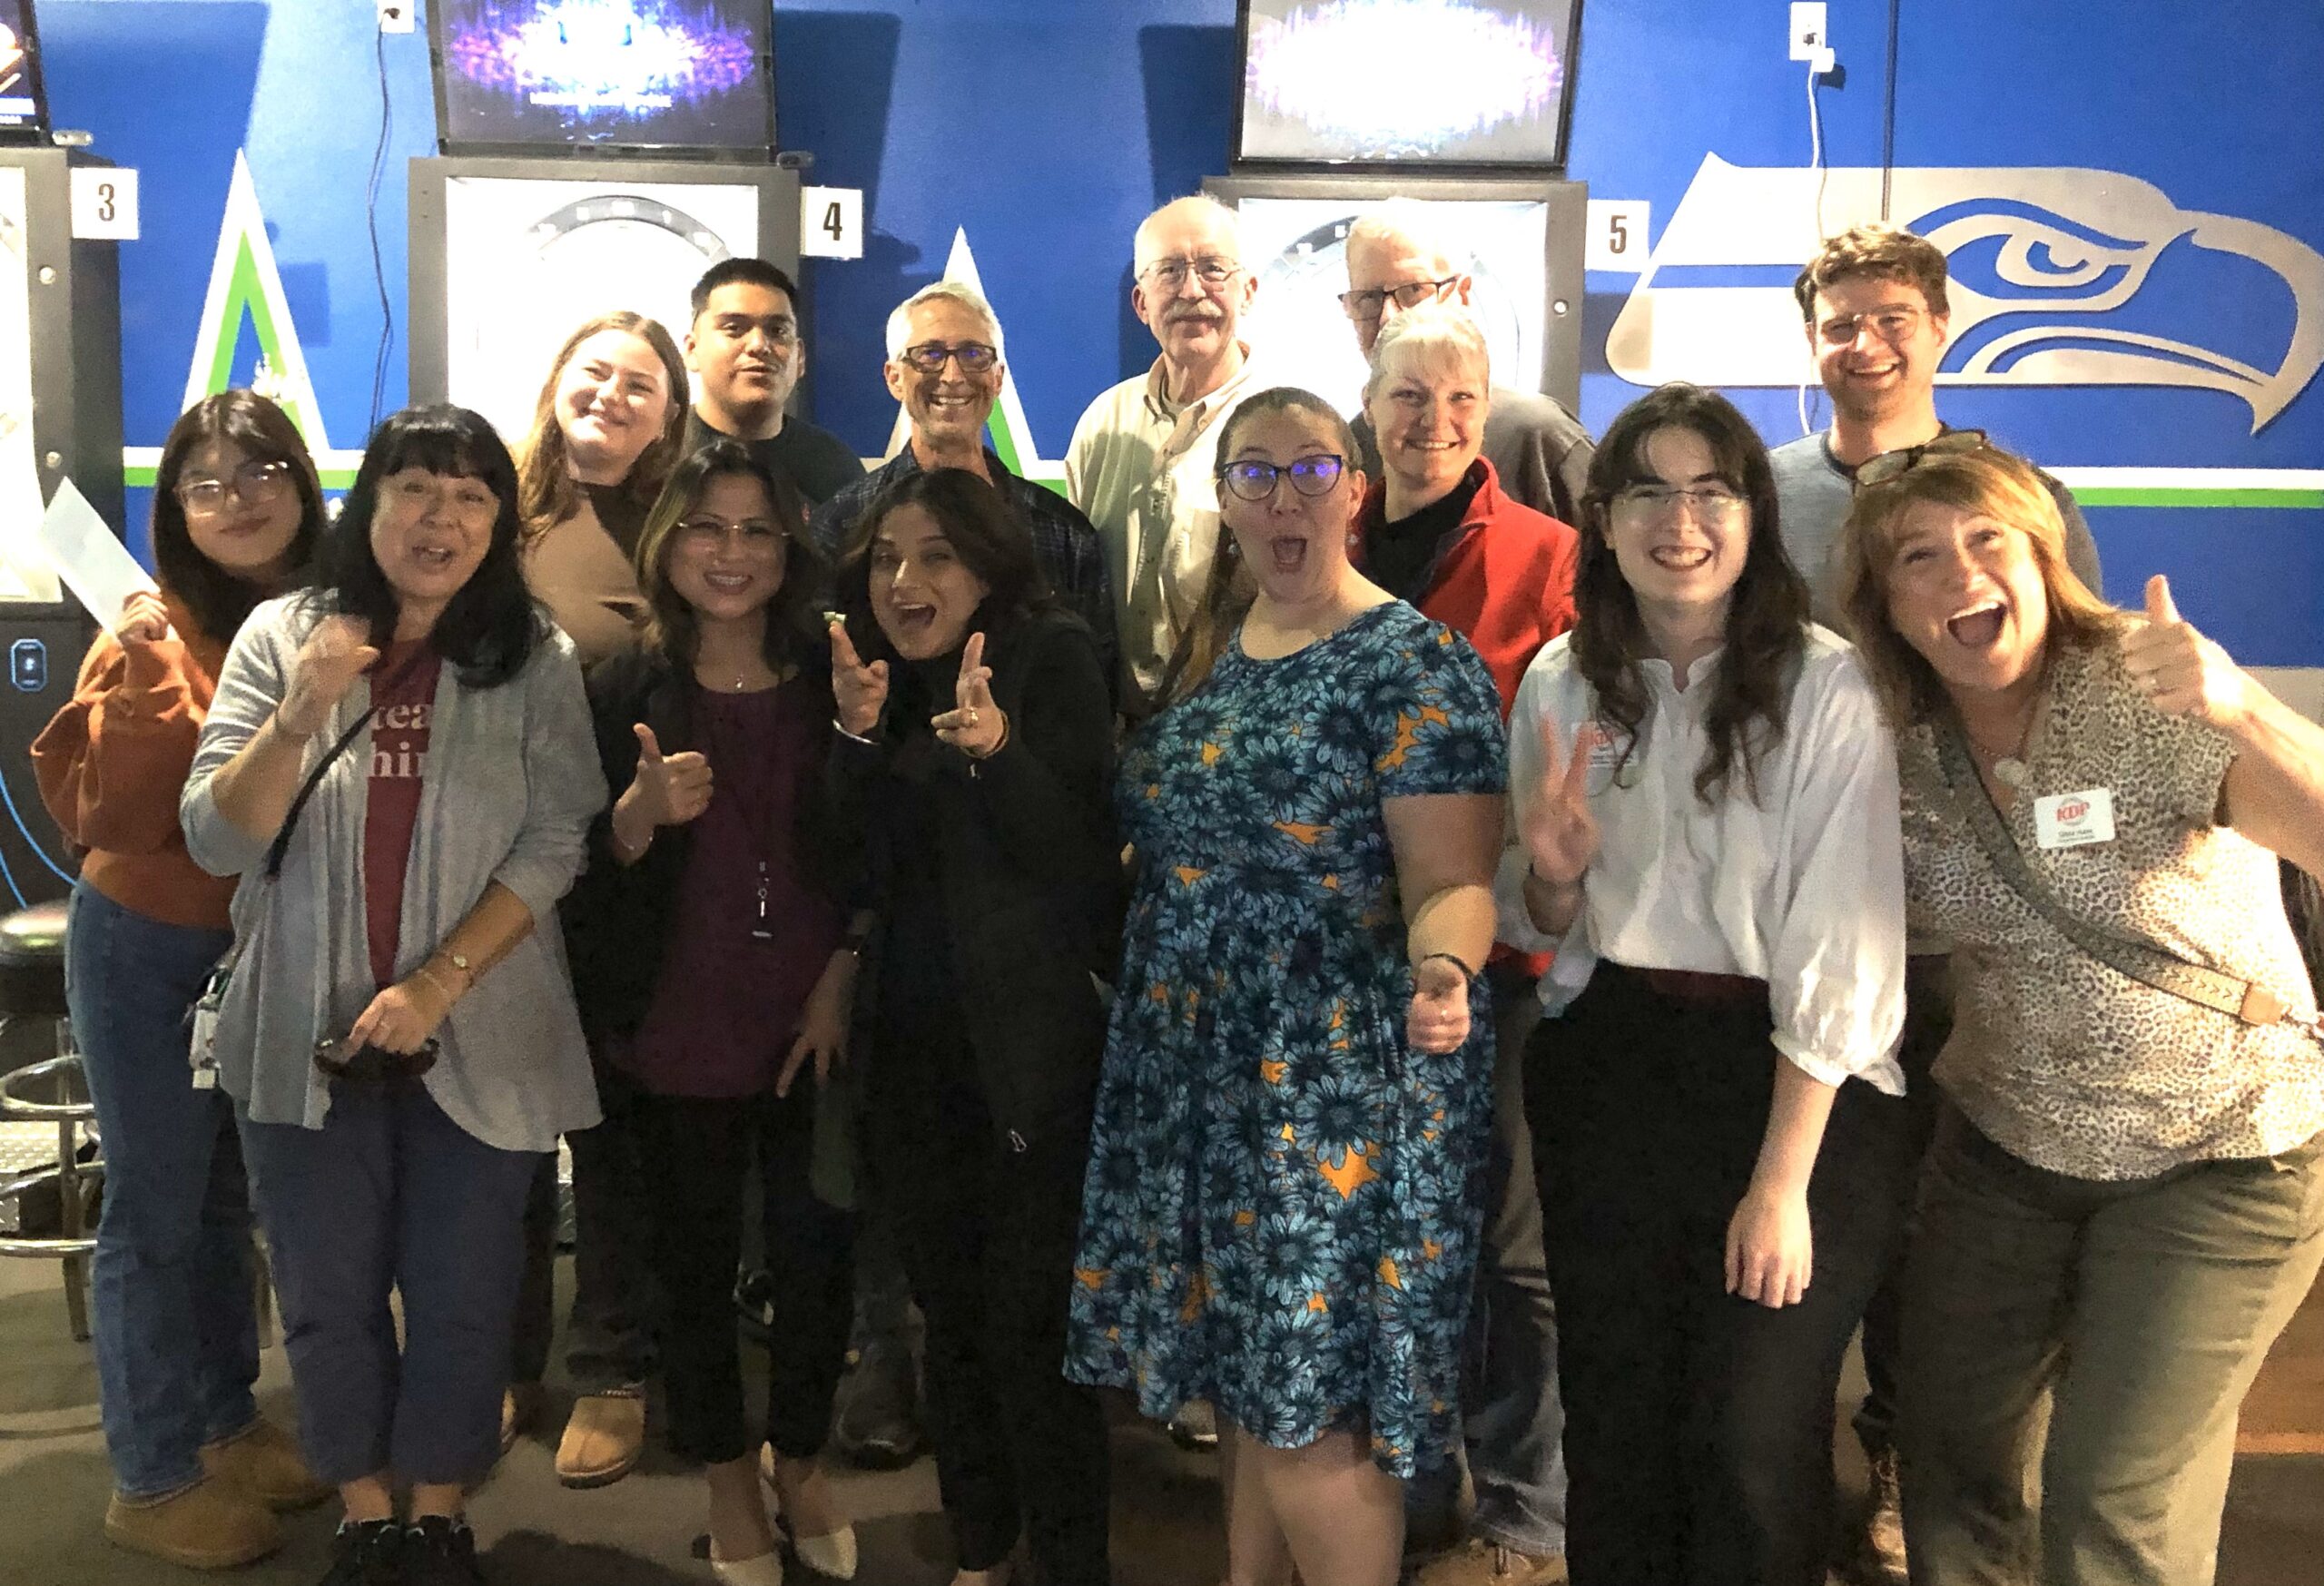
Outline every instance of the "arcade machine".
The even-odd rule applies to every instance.
[[[542,380],[563,339],[588,317],[622,308],[651,315],[682,340],[690,322],[689,291],[705,267],[730,255],[759,255],[798,275],[799,174],[775,162],[771,8],[761,0],[437,0],[428,8],[441,155],[410,163],[410,389],[413,401],[451,400],[482,412],[512,440],[528,430]]]
[[[69,694],[94,627],[35,548],[33,531],[51,494],[68,477],[117,533],[123,513],[118,281],[115,243],[73,237],[72,170],[102,163],[51,140],[32,0],[0,0],[0,651],[8,669],[0,691],[0,911],[62,896],[69,888],[73,862],[38,798],[30,769],[29,746]]]
[[[1487,0],[1448,9],[1415,33],[1402,0],[1342,0],[1324,7],[1300,0],[1239,0],[1242,74],[1230,176],[1205,180],[1204,191],[1238,210],[1247,259],[1262,284],[1253,314],[1263,320],[1270,373],[1325,396],[1350,415],[1357,410],[1366,367],[1337,296],[1347,289],[1343,244],[1355,217],[1392,196],[1424,203],[1434,226],[1454,240],[1475,282],[1471,306],[1486,332],[1496,383],[1543,390],[1578,411],[1587,184],[1563,180],[1581,0]]]

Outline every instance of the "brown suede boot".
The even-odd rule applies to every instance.
[[[310,1508],[332,1494],[332,1487],[310,1474],[292,1437],[262,1416],[236,1436],[204,1446],[201,1452],[204,1469],[211,1477],[225,1480],[280,1513]]]
[[[627,1475],[642,1453],[645,1420],[645,1403],[641,1390],[626,1389],[583,1395],[576,1400],[557,1450],[554,1467],[562,1484],[575,1488],[591,1488],[611,1484]]]
[[[153,1502],[135,1502],[115,1494],[109,1503],[103,1528],[107,1538],[116,1545],[188,1568],[222,1569],[246,1564],[278,1551],[285,1539],[280,1521],[258,1500],[230,1483],[209,1478],[182,1492]]]

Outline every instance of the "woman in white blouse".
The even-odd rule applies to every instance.
[[[1843,1351],[1901,1226],[1909,1164],[1895,1046],[1902,1019],[1903,899],[1895,754],[1873,692],[1849,646],[1807,621],[1808,593],[1782,550],[1768,454],[1744,417],[1717,394],[1677,384],[1654,391],[1616,418],[1597,451],[1584,503],[1575,629],[1542,650],[1526,672],[1511,724],[1515,832],[1499,877],[1503,941],[1557,956],[1539,988],[1548,1016],[1528,1049],[1525,1089],[1560,1325],[1570,1472],[1569,1560],[1576,1586],[1822,1586],[1831,1520],[1833,1404]]]

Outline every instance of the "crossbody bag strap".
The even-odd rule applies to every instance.
[[[2000,876],[2048,922],[2089,956],[2139,982],[2251,1025],[2288,1022],[2323,1040],[2317,1020],[2290,1020],[2285,1000],[2261,984],[2190,960],[2148,941],[2103,928],[2075,915],[2032,868],[1975,772],[1962,727],[1950,711],[1937,712],[1932,724],[1939,763],[1955,803]]]
[[[303,781],[266,856],[264,873],[269,883],[277,880],[300,819],[323,776],[369,724],[378,708],[376,704],[365,710],[341,736],[333,743]]]

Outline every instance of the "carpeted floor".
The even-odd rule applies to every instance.
[[[196,1581],[196,1576],[110,1548],[99,1532],[108,1484],[89,1351],[68,1337],[56,1268],[46,1263],[0,1260],[0,1581],[8,1586],[133,1586]],[[631,1478],[598,1492],[566,1492],[553,1479],[553,1440],[567,1402],[554,1379],[547,1427],[520,1443],[474,1500],[472,1512],[495,1586],[706,1586],[711,1573],[689,1551],[703,1524],[700,1481],[656,1453]],[[2248,1448],[2237,1465],[2221,1553],[2219,1586],[2313,1586],[2324,1572],[2324,1289],[2302,1314],[2247,1409]],[[1180,1453],[1153,1428],[1125,1418],[1114,1432],[1115,1552],[1118,1586],[1213,1586],[1224,1574],[1214,1459]],[[940,1586],[950,1579],[949,1540],[937,1509],[933,1467],[927,1460],[887,1476],[849,1472],[840,1479],[842,1498],[858,1520],[863,1586]],[[271,1560],[222,1578],[251,1586],[309,1586],[322,1575],[333,1515],[329,1508],[292,1519],[290,1545]],[[288,1380],[280,1348],[267,1350],[261,1394],[268,1414],[290,1419]],[[1844,1482],[1859,1482],[1851,1450],[1842,1450]]]

